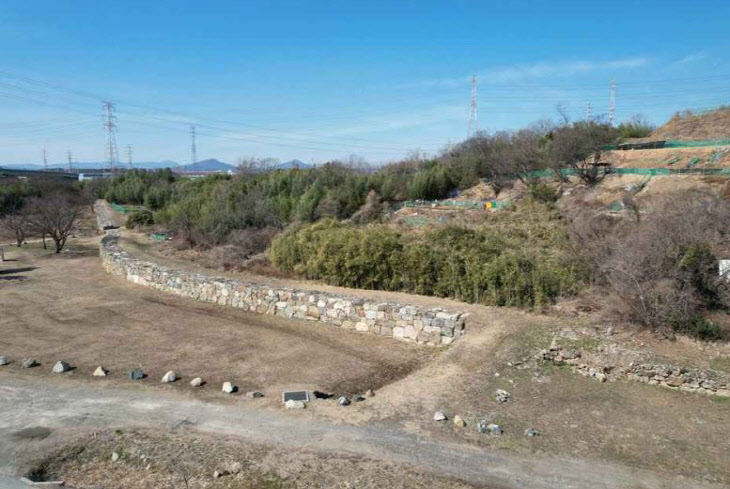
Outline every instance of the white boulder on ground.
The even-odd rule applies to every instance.
[[[453,422],[456,427],[462,428],[466,426],[466,424],[464,420],[459,415],[455,415],[453,421]]]
[[[510,393],[504,390],[500,389],[498,389],[495,393],[495,397],[498,402],[503,403],[509,401],[511,397]]]
[[[434,418],[433,416],[434,421],[443,421],[447,420],[447,416],[442,412],[438,411],[436,413],[435,411]]]
[[[0,366],[8,365],[10,362],[9,358],[5,356],[0,356]]]
[[[236,387],[230,382],[224,382],[222,386],[222,392],[230,394],[234,392],[235,392]]]
[[[176,373],[173,371],[169,371],[162,377],[161,382],[164,383],[171,383],[176,381],[177,379]]]
[[[306,403],[303,401],[291,400],[287,400],[285,404],[286,409],[302,409],[306,408]]]
[[[53,373],[63,373],[69,370],[70,370],[70,365],[66,362],[62,360],[57,362],[54,366],[52,370]]]
[[[199,387],[203,385],[203,379],[200,377],[196,377],[191,380],[190,385],[194,387]]]
[[[98,377],[106,377],[108,373],[108,371],[101,366],[98,366],[94,372],[93,371],[93,376]]]

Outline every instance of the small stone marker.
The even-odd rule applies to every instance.
[[[38,362],[33,359],[24,359],[21,365],[21,368],[27,369],[28,368],[32,368],[37,366],[40,365]]]
[[[538,436],[539,436],[539,432],[535,429],[531,427],[525,430],[525,436],[531,437]]]
[[[238,388],[231,383],[232,382],[224,382],[222,386],[222,392],[230,394],[235,392]]]
[[[0,366],[8,365],[10,363],[10,359],[8,357],[4,356],[0,356]]]
[[[465,427],[466,425],[465,421],[458,415],[455,415],[453,421],[453,422],[456,427],[461,428]]]
[[[169,371],[162,377],[161,382],[164,383],[170,383],[174,382],[178,379],[175,372],[173,371]]]
[[[434,413],[433,420],[438,422],[447,420],[447,416],[442,412],[438,411]]]
[[[258,391],[251,391],[246,393],[246,397],[252,399],[256,398],[260,398],[264,397],[264,394],[262,392]]]
[[[501,403],[503,403],[509,401],[511,397],[510,393],[504,390],[500,389],[498,389],[495,393],[496,400]]]
[[[113,452],[111,458],[112,462],[114,462],[118,461],[120,457],[118,453],[117,452]]]
[[[146,376],[145,372],[140,368],[136,368],[129,372],[129,379],[133,381],[141,380],[145,378]]]
[[[66,372],[70,370],[70,365],[66,362],[62,360],[57,362],[54,366],[52,370],[53,373],[62,373]]]
[[[342,396],[337,400],[337,404],[340,406],[347,406],[351,404],[351,402],[346,396]]]
[[[293,400],[289,400],[284,403],[286,409],[305,409],[307,404],[303,401]]]
[[[504,433],[503,432],[502,428],[498,425],[493,423],[489,423],[486,427],[487,431],[493,436],[500,436]]]
[[[285,403],[290,400],[297,401],[305,402],[305,403],[310,401],[309,391],[284,391],[282,394],[282,402]]]
[[[198,387],[202,386],[204,382],[202,378],[198,377],[191,379],[190,385],[194,387]]]
[[[106,377],[108,373],[108,371],[101,366],[98,366],[92,375],[95,377]]]

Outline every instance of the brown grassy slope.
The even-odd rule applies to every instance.
[[[690,112],[678,113],[665,124],[654,131],[651,136],[652,139],[669,139],[692,140],[730,138],[730,107],[722,107],[710,112],[699,114],[694,114]]]

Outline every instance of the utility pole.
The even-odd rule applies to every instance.
[[[615,79],[613,78],[611,79],[610,88],[609,111],[609,125],[613,125],[615,115],[616,101],[615,97],[616,95],[616,86]]]
[[[472,75],[471,82],[471,98],[470,109],[469,122],[468,137],[473,137],[478,131],[478,122],[477,99],[477,77]]]
[[[132,153],[133,155],[132,145],[128,143],[127,147],[128,167],[130,170],[133,168],[133,164]]]
[[[589,122],[591,121],[591,105],[589,101],[586,105],[585,118],[586,121]]]
[[[114,114],[115,108],[113,104],[108,101],[104,101],[103,105],[105,112],[105,120],[104,125],[106,133],[106,145],[108,162],[110,170],[113,174],[115,166],[118,162],[118,155],[116,139],[116,115]]]
[[[195,170],[196,168],[197,157],[196,142],[196,127],[192,124],[190,128],[191,130],[191,170]]]
[[[73,158],[71,150],[69,150],[67,151],[68,171],[71,172],[73,168]]]
[[[44,170],[47,171],[49,171],[48,170],[47,151],[45,147],[44,147],[42,151],[43,159]]]

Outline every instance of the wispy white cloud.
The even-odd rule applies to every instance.
[[[488,83],[499,84],[520,82],[531,79],[539,79],[557,75],[566,76],[602,71],[637,68],[645,66],[651,63],[651,59],[647,57],[631,57],[613,60],[601,61],[580,60],[576,61],[546,61],[493,68],[477,72],[480,83]],[[425,80],[415,84],[419,86],[428,86],[449,88],[459,86],[463,86],[469,81],[471,74],[459,77]]]
[[[706,52],[702,51],[698,51],[700,52],[693,53],[686,56],[678,60],[673,64],[686,64],[704,60],[710,56]]]

